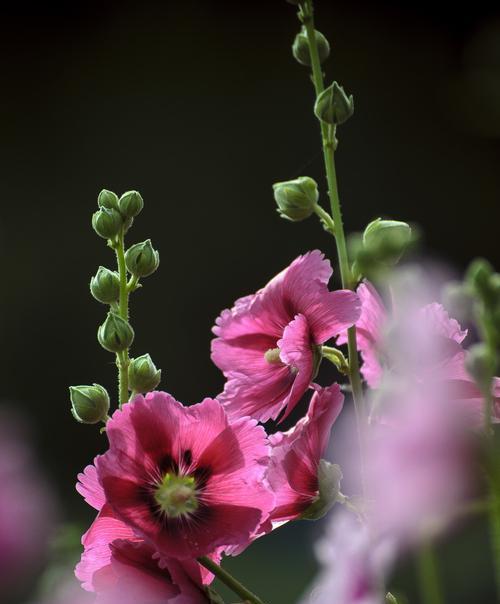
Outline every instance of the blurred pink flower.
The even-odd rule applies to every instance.
[[[403,387],[386,394],[383,401],[385,423],[373,424],[370,432],[366,451],[368,496],[370,503],[369,517],[372,528],[376,533],[394,535],[400,544],[410,544],[441,530],[453,519],[458,507],[473,491],[476,454],[476,440],[471,430],[470,412],[450,397],[446,390],[436,388],[422,396]]]
[[[75,572],[85,590],[97,593],[96,604],[134,604],[145,601],[149,604],[163,604],[168,601],[177,604],[200,604],[210,601],[202,585],[210,583],[213,578],[194,559],[180,561],[168,558],[159,559],[153,547],[135,534],[132,529],[114,515],[110,505],[106,503],[103,489],[98,481],[95,466],[88,466],[80,476],[77,489],[84,497],[87,502],[99,511],[97,518],[82,539],[84,551]]]
[[[54,499],[42,476],[21,428],[16,421],[11,418],[1,416],[0,421],[0,593],[6,593],[15,582],[25,581],[43,565],[47,552],[49,536],[53,527],[55,503]]]
[[[287,432],[278,432],[268,437],[272,447],[268,479],[276,497],[276,504],[270,518],[273,523],[277,523],[298,518],[318,497],[318,469],[320,460],[328,444],[331,428],[341,411],[344,398],[337,383],[327,388],[316,387],[316,391],[313,396],[306,416]]]
[[[412,382],[411,388],[424,388],[429,392],[434,388],[443,389],[457,401],[462,401],[474,414],[473,422],[481,426],[484,406],[482,394],[465,369],[467,351],[461,346],[467,334],[455,319],[451,318],[439,303],[421,304],[418,296],[410,303],[396,292],[392,317],[387,310],[372,284],[365,282],[358,287],[358,294],[362,304],[361,316],[357,323],[357,342],[363,361],[361,370],[368,385],[373,388],[379,388],[385,370]],[[500,378],[495,378],[493,385],[494,402],[493,417],[494,421],[500,420]],[[346,331],[336,340],[340,345],[346,342]]]
[[[227,379],[224,392],[218,397],[232,416],[248,415],[263,422],[276,418],[285,409],[282,420],[291,412],[306,391],[314,377],[316,360],[314,347],[322,344],[355,322],[359,318],[360,308],[358,297],[352,292],[345,290],[330,292],[327,287],[332,271],[329,261],[317,250],[299,257],[255,294],[239,299],[231,310],[224,310],[218,318],[213,329],[216,336],[212,343],[212,360],[223,372]]]
[[[370,532],[368,527],[360,522],[353,514],[341,509],[332,515],[325,534],[317,545],[317,554],[322,566],[321,570],[315,581],[299,604],[383,604],[385,600],[385,578],[392,565],[395,553],[395,549],[392,540],[375,538]]]
[[[262,522],[266,520],[274,505],[274,497],[265,479],[269,458],[269,449],[264,429],[248,417],[230,422],[222,405],[217,400],[205,399],[201,404],[185,407],[165,392],[152,392],[145,397],[139,396],[114,414],[106,427],[110,449],[96,459],[97,474],[113,514],[156,549],[162,557],[194,558],[211,553],[220,547],[243,546],[253,539]]]

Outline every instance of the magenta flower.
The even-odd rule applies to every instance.
[[[113,514],[154,547],[162,557],[193,558],[209,554],[222,546],[243,546],[253,539],[259,527],[267,518],[274,505],[274,497],[265,479],[269,457],[269,450],[264,429],[248,417],[230,422],[224,409],[218,401],[209,399],[188,408],[177,402],[166,392],[152,392],[145,397],[139,396],[114,414],[107,424],[110,449],[96,460],[97,474]]]
[[[202,604],[210,601],[202,585],[210,583],[213,578],[194,560],[159,559],[153,547],[135,534],[133,530],[114,515],[110,505],[106,503],[103,489],[98,481],[95,466],[88,466],[80,476],[77,489],[84,497],[87,502],[99,511],[99,515],[82,539],[84,551],[75,572],[85,590],[97,593],[96,604],[135,604],[139,602],[148,602],[148,604],[162,604],[169,602],[176,604]]]
[[[270,518],[273,523],[277,523],[298,518],[304,512],[317,500],[319,494],[318,471],[320,460],[327,447],[331,429],[342,408],[344,398],[337,383],[327,388],[317,387],[311,401],[307,415],[299,421],[293,428],[286,432],[278,432],[268,437],[272,447],[268,479],[276,497],[276,504]]]
[[[223,311],[216,321],[213,331],[217,337],[212,341],[212,360],[223,372],[227,379],[224,392],[218,397],[231,415],[241,416],[248,415],[263,422],[275,418],[285,409],[282,420],[292,411],[309,386],[314,376],[319,358],[317,347],[354,323],[359,318],[360,308],[358,297],[352,292],[345,290],[329,292],[327,286],[332,271],[329,261],[317,250],[299,257],[255,294],[237,300],[232,309]]]
[[[385,600],[384,586],[386,577],[392,565],[396,553],[393,542],[388,539],[375,538],[366,525],[360,523],[354,515],[342,510],[332,515],[325,534],[316,547],[317,556],[322,566],[320,573],[306,595],[302,599],[300,604],[383,604]]]

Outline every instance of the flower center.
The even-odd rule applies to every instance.
[[[188,515],[196,510],[198,506],[197,492],[195,478],[188,476],[180,476],[170,473],[166,473],[161,482],[156,487],[154,494],[155,499],[162,511],[170,518],[175,518]]]
[[[264,357],[267,362],[271,364],[282,363],[281,359],[280,358],[280,349],[278,348],[270,348],[265,352]]]

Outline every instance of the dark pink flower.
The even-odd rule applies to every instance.
[[[223,372],[227,379],[224,391],[219,397],[231,415],[243,416],[248,415],[264,422],[275,418],[284,410],[283,420],[298,403],[313,379],[318,358],[316,348],[355,322],[359,318],[360,308],[358,297],[352,292],[344,290],[329,292],[327,286],[332,270],[330,264],[319,251],[312,251],[294,260],[291,265],[276,276],[262,289],[253,295],[237,300],[233,308],[222,312],[213,329],[216,336],[212,343],[212,360]]]
[[[96,604],[135,604],[140,601],[150,604],[201,604],[209,601],[203,585],[211,582],[212,578],[195,560],[160,559],[153,547],[137,536],[132,529],[115,516],[110,505],[105,502],[104,492],[98,481],[95,466],[88,466],[83,473],[79,475],[78,491],[83,495],[87,502],[99,511],[97,518],[82,539],[84,551],[75,571],[84,588],[97,594]]]
[[[276,497],[276,505],[270,517],[273,524],[297,518],[316,501],[319,494],[318,475],[319,464],[328,444],[331,428],[342,408],[344,398],[337,383],[327,388],[317,387],[311,401],[307,415],[299,421],[293,428],[286,432],[278,432],[268,437],[272,447],[268,479]]]
[[[267,519],[274,503],[274,497],[265,480],[269,456],[269,451],[264,430],[248,417],[230,422],[222,405],[217,400],[205,399],[201,404],[185,407],[165,392],[152,392],[145,397],[139,396],[114,414],[107,424],[110,449],[96,460],[97,474],[113,514],[154,547],[163,557],[194,558],[209,554],[222,546],[243,546],[253,539],[261,523]]]

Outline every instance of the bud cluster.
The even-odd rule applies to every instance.
[[[124,238],[134,219],[142,211],[144,204],[142,196],[136,191],[127,191],[120,197],[114,192],[104,189],[98,196],[98,211],[93,214],[92,225],[96,233],[101,237],[108,240],[108,245],[116,251],[118,270],[114,270],[101,266],[90,282],[90,294],[98,301],[110,307],[104,322],[98,327],[97,340],[105,350],[116,354],[119,371],[120,393],[120,405],[128,400],[130,394],[145,393],[156,388],[160,382],[161,372],[156,367],[148,354],[130,360],[128,354],[129,349],[133,342],[135,334],[128,317],[128,301],[130,293],[139,287],[139,280],[152,274],[159,267],[159,253],[153,247],[150,239],[133,245],[126,251]],[[76,386],[70,388],[73,416],[82,423],[96,423],[107,419],[110,403],[106,390],[101,386],[95,384],[91,386]]]

